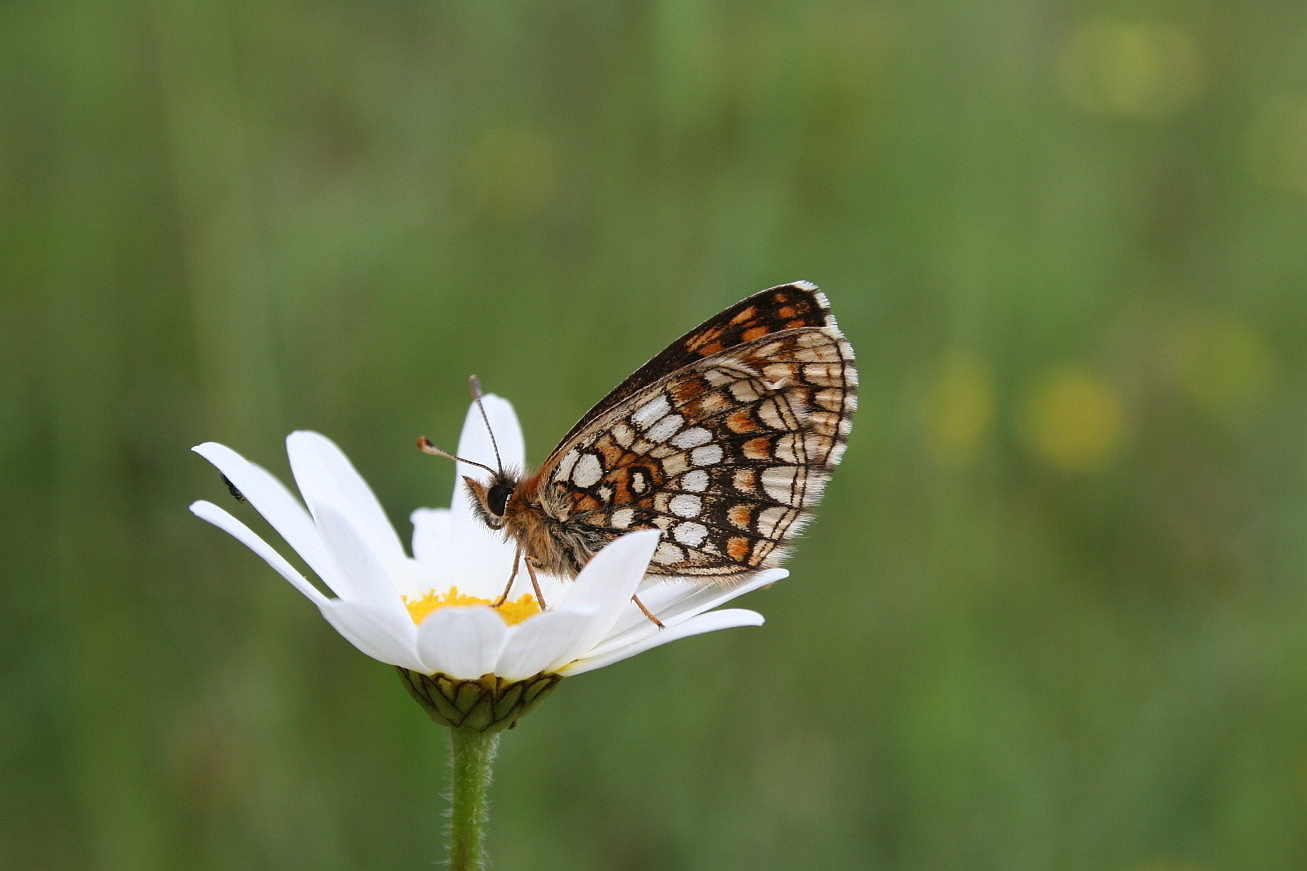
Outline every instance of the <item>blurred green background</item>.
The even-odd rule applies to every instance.
[[[69,3],[0,6],[0,449],[3,519],[0,547],[0,867],[19,869],[421,868],[442,859],[446,744],[389,670],[356,652],[256,557],[185,510],[193,498],[225,499],[220,478],[187,448],[215,438],[285,476],[284,434],[313,427],[338,440],[376,489],[405,537],[412,507],[448,504],[453,468],[413,449],[420,432],[452,447],[466,406],[468,373],[517,403],[534,463],[592,402],[675,336],[748,293],[795,278],[821,283],[858,354],[863,387],[850,450],[782,583],[743,602],[766,613],[767,627],[702,636],[569,682],[502,740],[489,845],[496,868],[673,869],[832,868],[1195,871],[1307,868],[1307,6],[1299,2],[690,3],[197,2]]]

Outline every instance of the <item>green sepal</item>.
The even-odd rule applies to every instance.
[[[508,680],[493,674],[484,674],[480,678],[456,679],[442,674],[428,675],[397,667],[398,672],[411,695],[437,724],[477,731],[495,732],[512,727],[562,680],[562,676],[554,673],[541,673],[521,680]]]

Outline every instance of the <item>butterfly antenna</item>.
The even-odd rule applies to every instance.
[[[464,463],[484,469],[492,474],[496,474],[495,470],[481,463],[457,456],[441,449],[434,445],[426,436],[419,436],[417,440],[418,448],[425,453],[451,459],[455,461]]]
[[[482,401],[482,394],[479,379],[474,375],[469,375],[469,387],[487,429],[495,456],[500,475],[503,471],[502,464],[495,437]]]

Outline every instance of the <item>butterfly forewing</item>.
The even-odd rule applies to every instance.
[[[733,307],[673,344],[597,405],[553,453],[536,476],[537,486],[550,489],[560,522],[591,550],[631,529],[655,527],[664,533],[649,572],[728,583],[758,569],[775,565],[784,557],[788,540],[809,517],[844,450],[856,404],[856,377],[852,349],[831,318],[823,296],[813,285],[799,284],[770,289]]]

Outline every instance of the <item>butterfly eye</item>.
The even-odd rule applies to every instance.
[[[507,501],[512,491],[512,485],[505,483],[497,483],[490,488],[487,494],[487,506],[491,513],[499,517],[503,516],[506,506]]]

